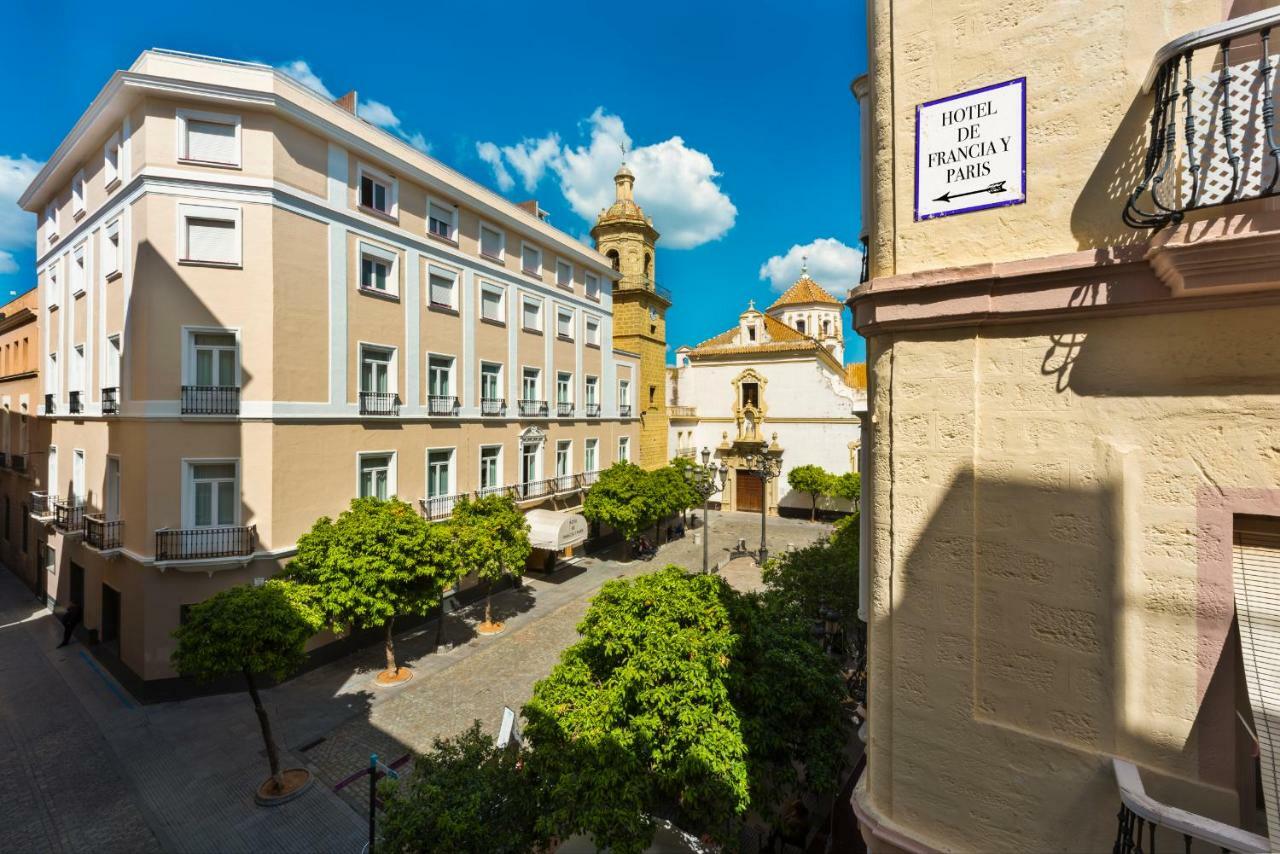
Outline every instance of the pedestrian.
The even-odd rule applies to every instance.
[[[62,642],[58,646],[59,648],[67,646],[73,637],[74,631],[80,622],[82,617],[82,607],[77,603],[73,602],[67,609],[61,619],[64,630]]]

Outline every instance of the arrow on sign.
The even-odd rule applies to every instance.
[[[934,201],[948,202],[954,199],[971,195],[984,193],[993,194],[1005,192],[1007,180],[1003,180],[992,184],[984,188],[958,193],[952,193],[949,191],[934,199]]]

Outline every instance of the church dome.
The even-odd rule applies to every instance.
[[[615,202],[609,207],[601,211],[596,222],[596,226],[627,222],[639,224],[652,227],[642,208],[636,203],[633,196],[634,174],[624,162],[620,166],[614,177],[616,192]]]

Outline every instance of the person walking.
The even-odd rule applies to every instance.
[[[61,618],[61,622],[64,628],[64,633],[62,641],[57,648],[66,647],[72,639],[75,629],[81,621],[83,612],[81,606],[77,603],[73,602],[67,609]]]

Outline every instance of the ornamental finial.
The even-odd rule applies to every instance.
[[[800,277],[803,278],[808,278],[807,258],[807,254],[804,255],[802,255],[802,267]]]

